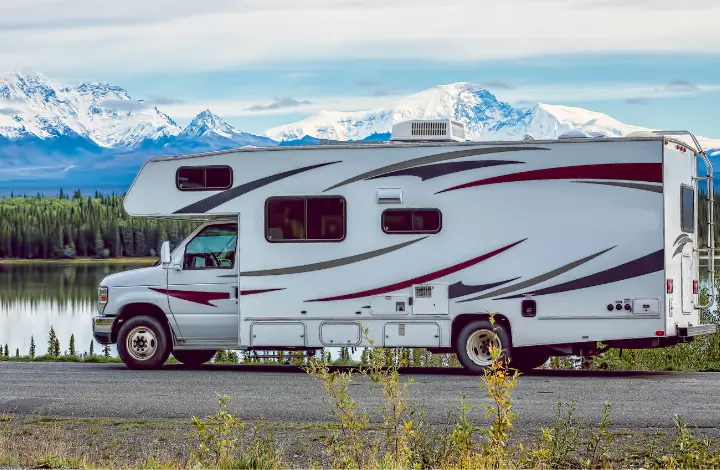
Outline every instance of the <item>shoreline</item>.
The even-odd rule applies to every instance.
[[[48,259],[44,258],[40,259],[6,258],[0,258],[0,265],[38,265],[45,264],[68,265],[114,265],[118,264],[145,265],[151,265],[159,260],[159,258],[143,257],[127,257],[125,258],[105,258],[101,259],[93,258],[52,259]]]

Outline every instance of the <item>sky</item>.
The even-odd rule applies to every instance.
[[[259,133],[268,128],[297,120],[322,110],[351,111],[385,106],[405,95],[436,85],[462,81],[483,85],[508,102],[528,107],[538,102],[578,106],[608,114],[622,122],[654,128],[687,129],[704,136],[719,138],[720,80],[720,2],[716,0],[447,0],[302,0],[200,0],[106,0],[2,0],[0,12],[0,73],[37,71],[64,83],[100,81],[122,86],[134,97],[153,102],[183,126],[197,113],[207,108],[245,131]]]

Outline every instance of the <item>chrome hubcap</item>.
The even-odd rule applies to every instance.
[[[492,362],[492,357],[490,349],[493,344],[498,348],[501,348],[501,344],[499,339],[495,333],[490,330],[483,329],[473,332],[468,339],[466,345],[466,351],[469,358],[476,364],[480,366],[489,366]]]
[[[137,326],[128,335],[126,341],[126,349],[133,358],[139,361],[143,361],[151,358],[158,349],[157,338],[154,332],[150,329],[144,326]]]

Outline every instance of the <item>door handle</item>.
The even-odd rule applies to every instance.
[[[234,287],[233,290],[234,294],[234,298],[239,298],[239,289],[238,287]]]

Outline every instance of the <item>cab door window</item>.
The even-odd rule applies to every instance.
[[[234,266],[237,238],[237,224],[218,224],[208,226],[203,229],[186,245],[183,265],[183,269],[232,269]]]

